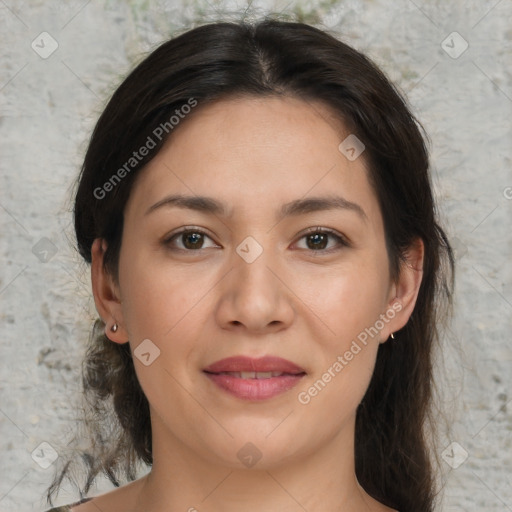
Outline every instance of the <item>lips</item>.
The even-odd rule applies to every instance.
[[[271,398],[287,391],[294,387],[307,374],[302,368],[288,360],[271,356],[256,359],[244,356],[237,356],[218,361],[210,365],[203,370],[206,376],[221,390],[244,400],[259,401]]]
[[[266,378],[276,376],[280,374],[296,375],[306,373],[304,369],[290,361],[279,357],[271,356],[267,356],[257,359],[245,356],[236,356],[220,360],[204,368],[204,372],[217,374],[226,373],[239,373],[243,372],[247,375],[249,373],[256,373],[256,375],[251,377],[246,376],[241,378]],[[261,377],[257,374],[263,374],[270,372],[277,375],[263,376]]]
[[[215,372],[216,375],[228,375],[234,377],[246,379],[266,379],[274,377],[279,377],[285,375],[295,375],[288,373],[279,371],[269,372],[261,372],[245,371],[240,372]]]

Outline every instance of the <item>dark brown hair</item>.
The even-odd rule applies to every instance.
[[[210,23],[186,32],[162,44],[130,73],[113,95],[97,123],[86,154],[77,189],[74,214],[78,250],[87,263],[91,263],[91,245],[97,237],[108,241],[104,267],[116,278],[123,223],[123,211],[137,175],[172,133],[171,128],[158,141],[154,129],[168,122],[172,114],[194,99],[200,107],[225,98],[240,97],[291,96],[307,101],[323,101],[349,131],[364,142],[370,182],[376,192],[383,218],[392,279],[398,277],[405,252],[419,236],[425,246],[423,278],[413,313],[405,327],[395,334],[396,340],[380,345],[374,375],[357,412],[355,440],[356,475],[363,488],[377,500],[402,512],[432,512],[437,491],[430,439],[432,430],[433,348],[439,337],[439,327],[452,300],[454,265],[452,250],[439,224],[430,179],[428,154],[419,124],[394,86],[367,57],[322,30],[300,23],[264,19],[256,23]],[[83,382],[89,447],[77,453],[87,467],[87,476],[79,494],[84,497],[97,475],[103,472],[117,487],[121,477],[134,480],[138,463],[152,464],[151,428],[148,402],[136,378],[129,344],[111,343],[103,332],[104,324],[97,319],[83,363]],[[156,146],[130,168],[125,167],[135,151],[146,144],[148,137],[153,137]],[[48,503],[71,468],[69,460],[56,476],[47,493]],[[126,171],[120,181],[111,179],[123,165]]]

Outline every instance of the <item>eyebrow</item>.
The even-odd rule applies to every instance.
[[[286,217],[306,214],[319,211],[338,209],[351,211],[355,213],[359,216],[366,222],[368,218],[362,207],[357,204],[347,200],[340,196],[327,196],[325,197],[313,197],[305,199],[297,199],[283,205],[276,213],[276,219],[280,220]],[[176,207],[193,210],[215,215],[226,217],[231,215],[223,203],[211,197],[203,196],[189,196],[178,194],[174,194],[165,197],[154,204],[146,211],[146,215],[162,207]]]

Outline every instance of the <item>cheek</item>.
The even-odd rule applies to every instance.
[[[143,390],[152,405],[167,403],[171,394],[177,400],[183,393],[177,381],[189,388],[188,377],[189,363],[198,347],[192,341],[200,338],[200,330],[203,323],[199,317],[204,314],[200,302],[208,288],[206,284],[198,284],[191,280],[191,272],[180,271],[155,261],[149,252],[128,251],[120,257],[119,276],[123,299],[123,315],[134,359],[136,373]],[[150,340],[153,345],[145,342],[151,355],[149,364],[145,366],[143,358],[138,359],[138,346],[145,340]],[[185,408],[188,404],[185,396],[181,407]],[[203,283],[206,276],[201,276]]]
[[[196,313],[194,309],[204,294],[204,290],[208,289],[203,277],[203,283],[198,286],[191,275],[193,272],[171,268],[165,259],[153,257],[150,251],[136,250],[138,249],[127,240],[126,251],[120,255],[119,275],[123,297],[123,315],[131,341],[138,342],[146,338],[155,339],[155,343],[163,342],[166,338],[168,339],[185,324],[190,325],[190,320]]]
[[[321,280],[321,285],[311,286],[309,293],[311,308],[323,321],[328,328],[336,348],[341,349],[361,332],[375,324],[384,307],[387,288],[387,282],[384,275],[376,265],[362,261],[356,264],[347,265],[332,272]]]
[[[379,344],[379,335],[371,330],[382,311],[382,303],[379,276],[374,272],[363,274],[352,272],[329,280],[328,293],[315,303],[319,315],[329,327],[328,334],[315,340],[322,354],[314,374],[304,384],[298,392],[298,401],[305,414],[315,418],[315,424],[323,425],[325,436],[334,435],[341,423],[351,420],[355,414],[358,406],[365,394],[372,376]]]
[[[302,389],[305,393],[303,403],[310,401],[317,414],[324,416],[324,421],[329,421],[329,417],[323,415],[334,406],[339,411],[355,411],[367,388],[372,375],[380,339],[379,333],[375,326],[383,310],[387,287],[386,275],[381,271],[379,265],[365,264],[362,260],[358,263],[339,270],[323,280],[323,290],[316,289],[310,291],[312,309],[323,321],[328,328],[325,335],[317,338],[317,344],[321,344],[322,358],[314,378],[308,381],[308,387]]]

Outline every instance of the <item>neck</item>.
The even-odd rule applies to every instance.
[[[319,512],[324,510],[351,512],[387,510],[366,494],[357,482],[354,464],[354,420],[350,421],[340,432],[318,444],[317,448],[310,453],[290,457],[286,460],[266,462],[264,455],[253,467],[240,469],[240,464],[221,464],[215,454],[205,452],[199,454],[173,435],[152,411],[153,466],[151,472],[142,479],[135,509],[147,512],[166,512],[180,510],[191,512],[247,512],[257,510],[269,512]]]

